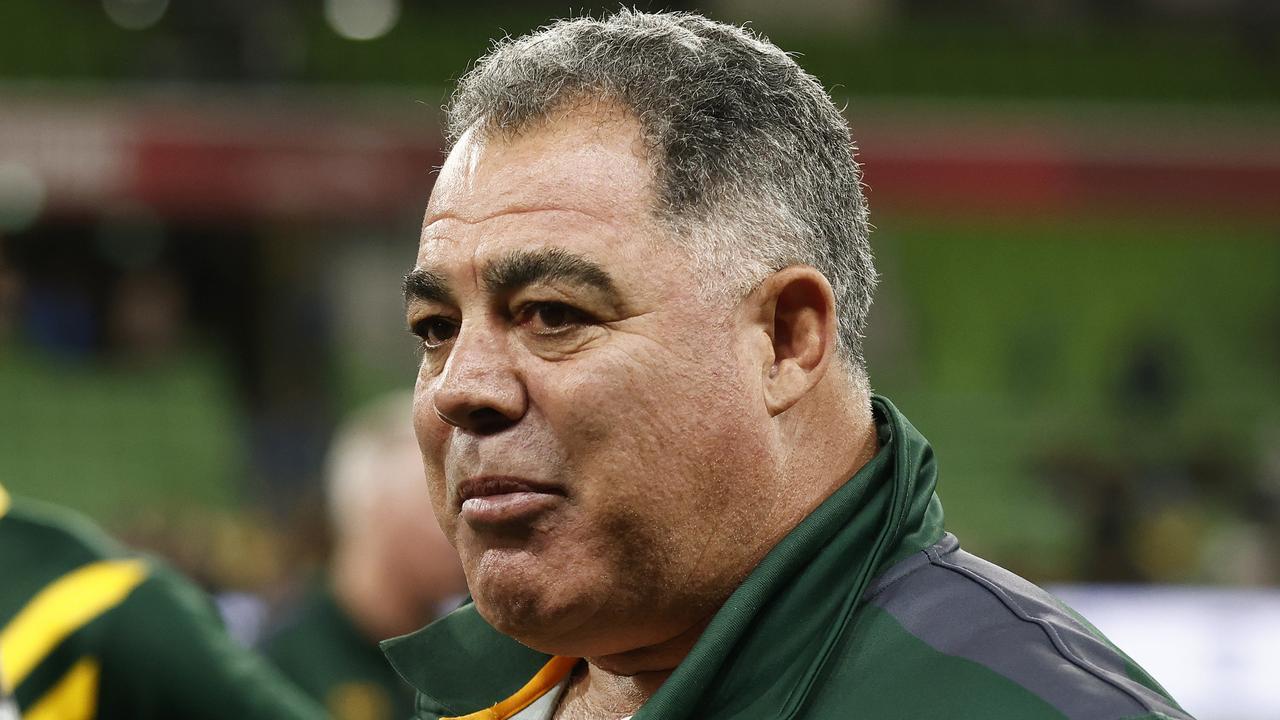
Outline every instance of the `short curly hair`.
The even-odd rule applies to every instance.
[[[450,144],[474,127],[481,134],[516,134],[553,119],[555,112],[582,100],[604,99],[621,105],[638,119],[648,151],[659,214],[709,278],[722,278],[717,287],[745,293],[774,271],[799,263],[817,268],[831,283],[836,297],[841,354],[859,374],[865,371],[862,340],[877,278],[870,247],[867,207],[848,123],[819,82],[783,51],[755,32],[688,13],[650,13],[622,10],[598,19],[587,17],[561,20],[524,36],[501,40],[462,77],[445,111]]]

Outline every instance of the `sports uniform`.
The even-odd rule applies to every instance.
[[[267,718],[293,720],[324,717],[323,712],[288,684],[261,659],[236,645],[224,632],[216,611],[205,594],[164,565],[129,553],[86,520],[64,509],[11,498],[0,486],[0,697],[10,696],[8,711],[0,699],[0,719],[17,712],[23,720],[144,720],[148,718]]]

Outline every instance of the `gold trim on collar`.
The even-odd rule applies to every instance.
[[[571,657],[555,656],[536,673],[534,677],[513,695],[491,707],[463,716],[440,719],[443,720],[508,720],[554,688],[569,674],[580,659]]]

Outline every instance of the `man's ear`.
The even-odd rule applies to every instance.
[[[825,276],[811,266],[790,266],[771,275],[752,293],[758,312],[757,317],[768,337],[772,352],[762,367],[764,398],[770,414],[775,416],[789,409],[825,376],[835,351],[836,323],[834,294]]]

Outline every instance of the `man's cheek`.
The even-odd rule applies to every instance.
[[[434,471],[432,465],[426,464],[425,487],[434,517],[441,529],[452,542],[452,534],[451,529],[455,520],[454,514],[450,511],[446,483],[442,473]]]
[[[430,416],[425,416],[421,413],[415,413],[414,422],[415,436],[424,455],[424,459],[428,459],[428,455],[441,455],[450,433],[451,427],[443,422],[435,415],[434,410],[430,410]]]
[[[616,346],[601,352],[589,365],[585,364],[554,380],[554,386],[546,386],[543,394],[561,408],[564,423],[582,431],[601,431],[619,423],[633,426],[655,413],[658,406],[667,404],[678,383],[673,372],[674,366],[666,359],[654,356],[650,348]]]

